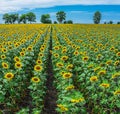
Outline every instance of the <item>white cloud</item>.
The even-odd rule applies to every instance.
[[[120,0],[112,0],[114,1],[108,0],[0,0],[0,14],[8,12],[12,12],[21,10],[25,8],[31,9],[36,8],[51,7],[61,5],[73,5],[75,4],[88,5],[105,4],[116,4],[116,5],[120,4]]]

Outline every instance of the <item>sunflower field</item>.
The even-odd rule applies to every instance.
[[[14,24],[12,25],[0,25],[0,114],[119,114],[120,110],[120,25],[96,25],[62,24],[55,24],[51,25],[47,24]],[[54,112],[50,111],[54,109]],[[48,104],[49,106],[45,109]]]

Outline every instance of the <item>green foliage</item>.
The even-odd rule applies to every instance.
[[[43,14],[41,17],[40,21],[43,23],[46,23],[49,24],[53,22],[50,20],[50,15],[48,14]]]
[[[5,24],[11,23],[10,24],[16,23],[14,22],[17,21],[19,16],[17,15],[19,14],[9,14],[7,13],[3,15],[3,19],[5,22]]]
[[[32,22],[36,22],[36,15],[32,12],[30,12],[26,14],[27,18],[27,20],[31,23]]]
[[[93,20],[95,24],[99,24],[101,19],[101,15],[102,16],[100,12],[98,11],[97,11],[94,13]]]
[[[22,14],[20,17],[20,22],[23,22],[25,25],[27,21],[27,15],[26,14]]]
[[[62,23],[64,19],[65,21],[66,17],[66,13],[64,11],[60,11],[56,13],[56,17],[59,23]]]
[[[54,24],[57,24],[57,21],[54,21]]]

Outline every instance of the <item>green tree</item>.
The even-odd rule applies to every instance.
[[[120,22],[117,22],[117,24],[120,24]]]
[[[62,23],[67,24],[67,21],[66,20]]]
[[[94,13],[93,20],[95,24],[99,24],[101,19],[101,15],[102,16],[100,12],[98,11],[97,11]]]
[[[31,23],[32,22],[36,22],[36,15],[32,12],[30,12],[26,14],[27,18],[27,20]]]
[[[22,14],[20,17],[20,18],[19,22],[23,22],[25,25],[27,22],[27,15],[26,14]]]
[[[5,14],[4,14],[2,19],[6,22],[4,23],[7,24],[10,22],[10,17],[8,13],[7,13]]]
[[[66,17],[66,13],[64,11],[60,11],[56,13],[56,17],[59,23],[62,23],[64,19],[65,21]]]
[[[109,21],[108,25],[109,24],[113,24],[113,21]]]
[[[73,24],[73,21],[72,20],[68,20],[67,23],[68,24]]]
[[[9,15],[10,17],[10,23],[13,24],[18,20],[18,14],[13,14]]]
[[[57,24],[57,21],[54,21],[54,24]]]
[[[50,20],[50,15],[48,14],[43,14],[41,17],[40,21],[43,23],[47,23],[46,24],[48,23],[49,24],[53,22]]]

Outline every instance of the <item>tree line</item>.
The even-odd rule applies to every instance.
[[[3,19],[6,25],[7,24],[14,24],[15,22],[19,23],[23,23],[26,24],[27,22],[32,23],[32,22],[36,22],[36,15],[32,12],[28,12],[30,13],[23,14],[19,16],[19,14],[15,13],[17,14],[9,14],[7,13],[3,15]],[[58,20],[53,22],[55,24],[60,23],[69,24],[73,24],[73,21],[71,20],[66,20],[66,13],[63,11],[58,11],[56,14],[56,20]],[[50,15],[51,14],[43,14],[42,16],[41,14],[40,21],[41,23],[50,24],[52,23],[52,21]],[[94,24],[99,24],[101,20],[102,16],[102,14],[98,11],[96,11],[93,16],[93,20]],[[104,22],[104,24],[113,24],[113,21],[108,21],[110,22]],[[120,24],[120,22],[117,22],[117,24]]]
[[[32,12],[28,12],[30,13],[23,14],[19,16],[19,14],[15,13],[17,14],[10,14],[6,13],[3,15],[3,19],[6,25],[7,24],[14,24],[15,22],[19,23],[23,23],[26,24],[27,22],[32,23],[32,22],[36,22],[36,15]],[[53,22],[54,24],[61,23],[67,24],[71,24],[74,22],[71,20],[66,20],[66,13],[64,11],[60,11],[56,13],[56,19],[58,20]],[[51,21],[50,17],[51,19],[50,14],[43,14],[42,16],[41,14],[40,21],[41,23],[50,24],[52,23],[52,20]]]

